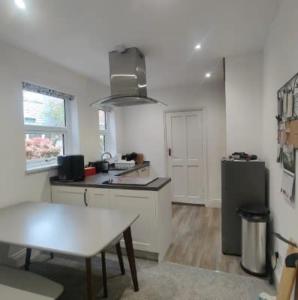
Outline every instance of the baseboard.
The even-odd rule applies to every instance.
[[[173,202],[171,203],[175,205],[179,205],[194,206],[205,206],[205,202],[203,203],[192,203],[178,202]]]
[[[206,207],[213,208],[221,208],[221,199],[211,199],[213,200],[208,200],[206,203]]]
[[[14,262],[15,266],[20,267],[22,267],[25,263],[26,252],[26,248],[24,248],[8,256],[9,260]],[[38,250],[32,250],[31,257],[32,260],[40,254],[40,251]]]
[[[140,258],[153,261],[158,261],[158,257],[159,257],[158,253],[156,253],[145,251],[135,249],[134,251],[135,255],[136,258]],[[114,247],[112,247],[108,249],[107,252],[111,253],[116,254],[116,249],[115,251]],[[123,255],[127,255],[126,252],[126,248],[121,246]]]

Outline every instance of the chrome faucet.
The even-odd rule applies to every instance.
[[[110,160],[112,158],[112,154],[109,152],[105,152],[101,155],[101,159],[104,160],[108,159],[108,158],[104,157],[108,155]]]

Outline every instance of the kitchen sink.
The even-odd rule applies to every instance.
[[[102,184],[117,185],[130,185],[145,186],[151,183],[157,179],[157,178],[148,177],[144,178],[134,177],[123,177],[119,176],[121,177],[116,177],[110,178],[110,179],[103,182],[102,183]]]

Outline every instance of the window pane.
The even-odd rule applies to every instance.
[[[99,121],[99,129],[102,130],[106,130],[106,115],[105,111],[101,110],[98,111]]]
[[[106,140],[105,142],[105,136],[101,134],[100,137],[100,153],[104,153],[105,151],[105,144]]]
[[[26,157],[27,161],[41,161],[41,160],[55,163],[57,162],[55,158],[60,155],[64,155],[64,138],[63,134],[59,133],[25,133],[25,143]]]
[[[52,127],[66,127],[65,114],[64,99],[58,98],[53,97],[38,93],[23,90],[24,115],[24,121],[25,125],[51,126]]]

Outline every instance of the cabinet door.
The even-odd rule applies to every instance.
[[[55,186],[54,186],[52,186],[52,202],[59,203],[74,205],[85,206],[84,199],[88,199],[88,193],[87,189],[78,187]]]
[[[111,203],[113,208],[123,211],[135,213],[141,215],[138,219],[132,226],[132,236],[134,243],[136,249],[148,251],[154,251],[156,243],[155,241],[156,231],[155,233],[156,219],[156,213],[155,206],[156,202],[154,196],[152,192],[144,191],[122,190],[111,190]]]
[[[109,198],[109,194],[110,190],[109,189],[95,188],[89,188],[88,191],[88,206],[90,207],[107,208],[111,208],[111,202]]]

